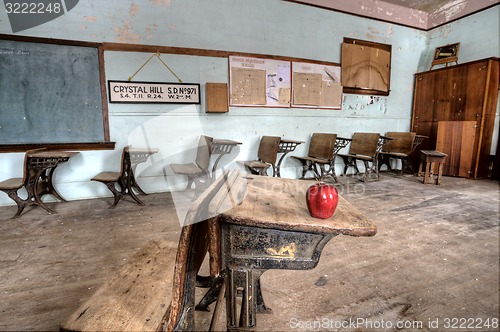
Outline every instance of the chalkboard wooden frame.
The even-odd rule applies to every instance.
[[[82,142],[56,142],[58,141],[44,143],[43,141],[34,142],[30,141],[15,143],[0,143],[0,152],[17,152],[39,147],[46,147],[52,149],[87,150],[114,149],[115,143],[110,141],[108,115],[108,106],[106,96],[106,89],[104,67],[104,52],[102,44],[67,40],[61,40],[10,35],[4,35],[0,34],[0,40],[16,42],[33,43],[52,45],[57,45],[94,48],[97,50],[97,59],[99,87],[101,100],[96,102],[99,106],[98,110],[102,109],[102,127],[103,133],[99,135],[99,139],[94,140],[90,139],[82,140]],[[98,117],[96,121],[101,121],[100,114]]]

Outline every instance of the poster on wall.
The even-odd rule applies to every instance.
[[[290,71],[290,62],[286,61],[270,59],[248,57],[236,56],[229,56],[229,65],[230,95],[229,97],[231,106],[251,106],[274,107],[290,107],[291,86]]]
[[[327,65],[323,64],[317,64],[302,62],[292,62],[292,107],[307,107],[320,108],[341,109],[342,100],[341,71],[340,66]]]
[[[200,85],[196,83],[172,83],[150,82],[126,81],[108,81],[109,103],[162,103],[185,104],[200,104]]]

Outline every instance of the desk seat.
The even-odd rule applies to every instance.
[[[20,189],[24,184],[23,178],[11,178],[0,182],[0,190],[5,191],[9,191],[15,189]]]
[[[252,174],[261,175],[267,176],[267,170],[272,167],[272,175],[273,177],[278,175],[277,171],[277,167],[275,166],[280,142],[281,142],[281,137],[273,136],[262,136],[260,141],[256,160],[245,161],[241,162]]]
[[[209,169],[210,159],[212,152],[212,146],[213,138],[209,136],[201,135],[199,139],[195,161],[193,163],[175,164],[170,164],[170,167],[175,174],[181,175],[185,175],[188,179],[187,185],[186,189],[190,189],[193,184],[195,185],[195,198],[199,195],[211,184],[212,180]]]
[[[114,209],[123,196],[128,195],[139,205],[144,205],[144,203],[139,199],[134,191],[135,189],[139,194],[146,195],[146,194],[140,187],[136,181],[135,176],[135,171],[138,164],[147,160],[149,156],[157,152],[157,149],[133,149],[129,146],[125,146],[122,151],[120,166],[120,171],[116,172],[112,171],[105,171],[101,172],[92,178],[91,181],[96,181],[105,184],[112,193],[114,197],[114,203],[109,207]]]
[[[309,147],[307,156],[293,156],[291,157],[301,162],[302,166],[302,174],[301,178],[304,179],[308,171],[313,172],[315,178],[322,181],[329,176],[333,178],[337,183],[338,181],[335,172],[335,168],[334,168],[336,152],[335,150],[337,135],[329,133],[313,133]]]
[[[378,155],[378,168],[379,170],[384,163],[387,166],[388,170],[392,170],[390,162],[391,159],[396,159],[401,160],[402,165],[401,170],[401,175],[409,165],[408,160],[410,155],[413,151],[416,146],[414,143],[416,135],[414,132],[387,132],[385,137],[391,138],[382,148]]]
[[[23,178],[11,178],[0,182],[0,190],[5,192],[8,196],[16,202],[18,208],[16,214],[11,218],[16,218],[20,216],[26,206],[38,206],[50,213],[56,213],[51,209],[42,201],[42,195],[50,194],[59,200],[65,202],[65,201],[54,188],[53,181],[54,172],[58,164],[66,162],[73,155],[78,153],[53,150],[48,151],[44,148],[40,149],[28,150],[25,155],[23,166]],[[23,198],[18,195],[18,191],[23,188],[26,189],[27,197]]]
[[[344,160],[344,174],[347,174],[347,170],[351,167],[355,168],[356,174],[360,174],[357,164],[357,160],[362,161],[365,167],[365,172],[361,181],[365,181],[369,180],[372,172],[376,173],[377,179],[379,176],[377,162],[377,154],[380,147],[380,133],[365,133],[357,132],[353,134],[350,144],[349,152],[346,154],[337,154]]]
[[[196,278],[209,246],[206,234],[210,219],[207,212],[209,204],[225,183],[226,176],[222,176],[208,187],[193,203],[188,210],[180,234],[178,243],[150,241],[111,277],[61,325],[60,331],[193,331],[195,327],[195,298]]]

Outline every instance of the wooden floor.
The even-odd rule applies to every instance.
[[[307,271],[268,270],[262,277],[263,294],[267,305],[274,310],[272,314],[257,315],[257,331],[301,331],[305,330],[380,331],[441,331],[464,323],[477,327],[474,331],[497,331],[499,315],[499,216],[499,182],[445,177],[441,186],[423,185],[420,178],[383,173],[380,180],[366,183],[342,177],[339,192],[369,217],[378,227],[378,234],[372,238],[336,237],[327,244],[317,268]],[[0,330],[57,330],[61,322],[98,288],[100,284],[149,240],[177,239],[180,228],[173,198],[168,192],[145,196],[146,207],[141,207],[129,200],[122,201],[114,211],[107,209],[113,199],[107,198],[50,204],[59,213],[50,215],[40,208],[29,208],[19,219],[10,219],[17,209],[13,206],[0,207]]]

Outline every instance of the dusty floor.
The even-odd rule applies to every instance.
[[[499,266],[500,262],[499,221],[499,182],[445,177],[441,186],[423,185],[420,179],[410,175],[400,176],[383,173],[380,180],[364,184],[342,176],[339,190],[343,196],[369,217],[378,227],[378,234],[372,238],[336,237],[326,245],[317,268],[307,271],[274,270],[265,272],[262,277],[263,292],[266,303],[273,310],[272,314],[257,315],[257,331],[341,330],[346,331],[499,331]],[[59,213],[50,215],[40,208],[29,209],[17,220],[8,219],[17,211],[14,206],[0,207],[0,330],[57,330],[60,323],[94,292],[99,285],[149,239],[176,239],[180,232],[172,197],[167,192],[145,196],[146,207],[141,207],[128,200],[121,202],[115,210],[107,210],[112,198],[50,204]]]

